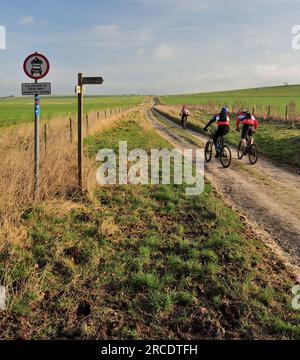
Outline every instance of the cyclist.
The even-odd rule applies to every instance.
[[[230,129],[230,123],[229,114],[228,116],[229,110],[225,107],[221,108],[221,112],[213,117],[204,128],[205,132],[209,126],[215,122],[217,122],[218,128],[215,133],[213,139],[216,152],[216,156],[214,157],[218,158],[220,155],[220,150],[218,147],[217,141],[220,137],[224,136],[229,133]]]
[[[251,137],[256,131],[258,127],[258,122],[256,118],[248,111],[243,111],[238,114],[236,121],[236,130],[240,132],[239,126],[241,122],[243,125],[241,137],[242,141],[242,145],[244,149],[246,146],[246,139],[247,135]],[[253,137],[251,140],[251,146],[253,143]]]
[[[184,105],[181,110],[180,114],[179,114],[181,117],[181,121],[183,129],[184,127],[184,123],[187,119],[187,118],[189,115],[189,111],[186,105]]]

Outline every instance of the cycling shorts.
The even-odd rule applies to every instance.
[[[219,126],[214,135],[214,141],[216,144],[217,139],[222,136],[224,136],[229,133],[230,129],[231,128],[227,125],[223,125]]]
[[[246,124],[243,125],[243,126],[241,138],[244,139],[248,136],[247,135],[251,137],[255,132],[255,128],[254,125]]]

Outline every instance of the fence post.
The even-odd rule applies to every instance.
[[[100,118],[100,115],[98,111],[97,113],[97,120],[101,119]]]
[[[90,134],[89,133],[89,121],[88,114],[86,114],[86,135]]]
[[[268,109],[267,121],[268,120],[270,120],[270,117],[271,107],[269,104]]]
[[[252,114],[255,115],[255,106],[253,106]]]
[[[47,134],[47,124],[44,124],[44,139],[45,153],[47,150],[47,139],[48,141]]]
[[[69,123],[70,137],[70,142],[72,145],[73,141],[73,126],[72,119],[70,116]]]
[[[287,104],[286,106],[285,117],[285,121],[289,120],[288,119],[288,110],[289,106]]]
[[[28,151],[30,139],[28,137],[25,142],[25,151]]]

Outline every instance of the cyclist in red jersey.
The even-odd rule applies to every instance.
[[[247,135],[252,136],[256,131],[259,125],[257,119],[248,111],[243,111],[238,114],[236,121],[236,130],[239,131],[239,126],[241,122],[243,125],[241,137],[244,148],[246,145],[246,139]],[[253,144],[253,140],[252,138],[252,143],[250,144]]]

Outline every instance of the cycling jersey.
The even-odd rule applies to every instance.
[[[222,126],[225,125],[229,126],[230,124],[230,120],[228,115],[224,116],[223,114],[219,114],[215,116],[215,121],[217,121],[218,126]]]
[[[229,116],[225,113],[220,113],[216,115],[209,121],[209,122],[205,127],[205,129],[209,127],[212,123],[217,122],[218,127],[221,126],[230,126],[230,121]]]
[[[180,114],[183,115],[189,115],[189,110],[185,108],[182,109]]]
[[[239,124],[242,123],[243,125],[247,125],[254,126],[255,130],[258,128],[258,122],[254,115],[251,115],[251,118],[246,118],[246,112],[241,112],[238,116],[236,120],[236,128],[239,128]]]

